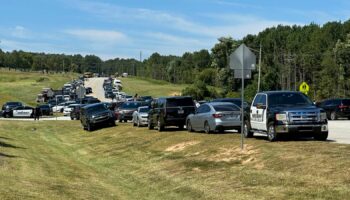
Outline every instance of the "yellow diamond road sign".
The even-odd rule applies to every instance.
[[[309,91],[309,86],[306,82],[302,82],[299,88],[299,91],[307,95]]]

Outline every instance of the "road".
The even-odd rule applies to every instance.
[[[335,121],[329,121],[329,135],[328,139],[334,141],[338,143],[349,144],[350,144],[350,130],[349,126],[350,124],[350,120],[339,120]]]
[[[91,87],[93,93],[87,96],[93,96],[97,98],[103,102],[111,102],[111,99],[109,99],[105,98],[104,93],[103,85],[104,81],[107,78],[88,78],[85,82],[85,87]]]

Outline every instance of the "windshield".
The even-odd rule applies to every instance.
[[[194,104],[192,98],[176,98],[172,99],[167,99],[167,107],[171,107],[186,106],[194,106]]]
[[[142,113],[148,113],[150,109],[148,107],[146,108],[140,108],[139,112]]]
[[[99,104],[99,105],[94,106],[88,109],[87,111],[88,113],[92,113],[104,111],[106,110],[105,106],[103,104]]]
[[[311,100],[304,95],[299,93],[276,93],[274,94],[270,94],[268,97],[268,105],[269,107],[280,106],[291,106],[308,105],[312,105],[312,104]]]
[[[8,102],[7,105],[10,106],[20,106],[23,105],[19,102]]]
[[[135,109],[139,107],[140,105],[140,103],[136,102],[125,102],[125,104],[124,102],[120,108],[123,109]]]
[[[233,105],[214,105],[213,107],[215,111],[239,111],[239,108],[237,106]]]

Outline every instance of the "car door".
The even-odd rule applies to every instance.
[[[197,121],[197,126],[199,130],[204,130],[204,124],[205,122],[208,118],[208,114],[210,111],[211,110],[209,106],[205,104],[204,104],[201,106],[202,108],[198,114],[196,115]]]
[[[257,94],[259,95],[256,95],[253,101],[253,103],[250,109],[250,118],[251,128],[253,129],[257,129],[259,128],[259,124],[258,121],[259,121],[258,114],[258,107],[257,109],[258,103],[259,103],[261,98],[262,98],[262,94]]]
[[[259,104],[257,106],[258,115],[257,116],[257,123],[256,121],[259,130],[262,130],[267,131],[267,125],[266,127],[267,119],[267,96],[266,94],[262,94],[261,99],[260,97]]]
[[[204,110],[204,105],[200,105],[202,106],[199,106],[195,113],[193,115],[191,119],[191,124],[193,129],[196,130],[200,129],[199,121],[199,117],[202,112],[203,108]]]

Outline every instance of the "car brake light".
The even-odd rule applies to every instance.
[[[222,114],[213,114],[212,116],[215,118],[221,118],[222,116]]]
[[[349,107],[347,106],[342,104],[338,106],[339,109],[343,109]]]

